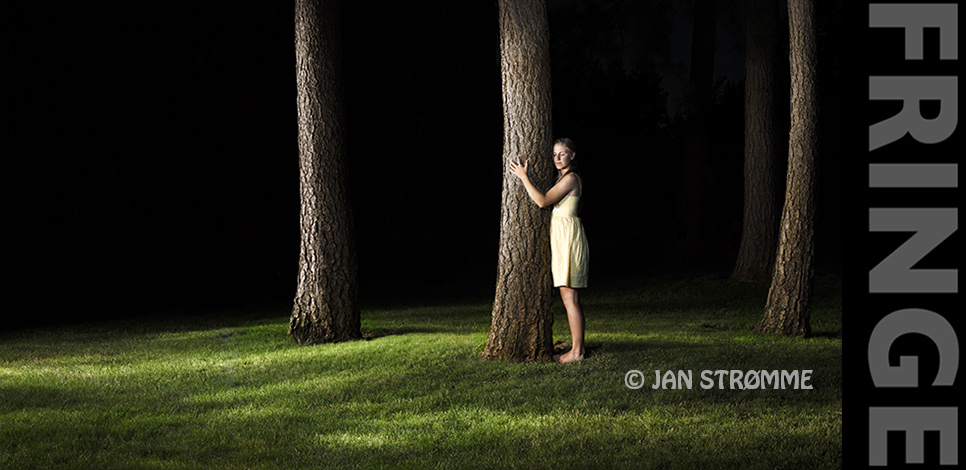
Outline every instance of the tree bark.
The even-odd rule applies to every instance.
[[[816,178],[815,164],[818,136],[818,106],[816,81],[817,61],[817,37],[815,25],[814,6],[812,0],[788,0],[790,32],[791,99],[791,126],[789,136],[789,157],[785,197],[775,266],[764,314],[755,330],[791,336],[807,336],[811,333],[809,321],[813,287],[814,265],[815,182]]]
[[[706,254],[702,236],[703,209],[706,203],[705,198],[711,177],[708,159],[708,147],[712,139],[710,119],[713,105],[714,60],[716,0],[695,0],[689,79],[685,99],[687,118],[687,129],[682,153],[679,196],[677,210],[677,230],[673,232],[674,241],[671,255],[678,264],[688,266],[704,261]]]
[[[344,144],[345,134],[338,22],[338,6],[330,0],[296,0],[296,42],[301,208],[301,240],[298,281],[288,334],[301,344],[310,344],[341,341],[360,338],[360,317],[357,302],[357,265],[349,198]]]
[[[744,209],[742,233],[738,255],[731,277],[737,281],[766,281],[772,272],[777,240],[779,213],[777,199],[776,162],[778,157],[779,139],[776,100],[776,65],[778,61],[778,38],[779,6],[777,0],[746,0],[745,102]]]
[[[516,361],[535,361],[550,360],[552,355],[552,284],[549,235],[549,210],[541,209],[529,198],[522,184],[508,169],[509,161],[522,157],[529,160],[531,180],[540,188],[549,188],[553,179],[549,39],[546,5],[544,0],[499,0],[504,123],[503,176],[498,274],[490,329],[486,345],[482,353],[482,358]]]

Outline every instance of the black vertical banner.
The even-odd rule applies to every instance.
[[[847,121],[849,138],[843,151],[846,192],[843,321],[843,448],[844,468],[924,467],[958,468],[965,457],[960,450],[963,394],[960,345],[964,335],[959,269],[962,264],[962,236],[959,230],[959,164],[963,151],[960,85],[961,7],[956,3],[921,3],[849,2],[846,21],[854,34],[845,47],[852,60],[847,62],[848,108],[855,116]]]

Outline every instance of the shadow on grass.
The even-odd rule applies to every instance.
[[[814,333],[814,332],[805,338],[806,339],[814,338],[819,339],[842,340],[841,332],[822,332]]]
[[[0,413],[11,413],[19,411],[28,411],[42,409],[50,410],[55,412],[81,406],[105,407],[110,405],[110,401],[102,400],[91,400],[86,397],[82,397],[70,390],[53,386],[25,385],[1,385],[0,394],[3,398],[0,402]]]
[[[683,343],[663,341],[658,342],[652,341],[629,341],[605,340],[603,341],[587,341],[585,344],[585,360],[591,359],[602,353],[618,355],[636,354],[656,350],[694,349],[694,346],[687,343]],[[554,354],[561,354],[571,351],[572,345],[562,340],[557,340],[554,345]]]
[[[363,331],[361,340],[369,341],[380,338],[410,334],[423,334],[446,333],[452,333],[455,328],[433,327],[400,327],[402,328],[388,329],[379,329],[368,331]],[[318,347],[323,345],[314,345]]]

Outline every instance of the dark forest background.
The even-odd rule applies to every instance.
[[[14,8],[7,71],[14,79],[7,127],[12,143],[3,160],[2,199],[7,325],[129,316],[155,311],[195,314],[257,302],[286,303],[293,297],[298,264],[299,204],[293,7],[287,2],[100,2]],[[492,294],[497,267],[503,131],[496,1],[436,2],[344,2],[342,16],[350,187],[358,240],[362,301],[432,301],[457,293]],[[593,253],[591,282],[674,271],[728,272],[737,253],[742,217],[743,89],[741,71],[742,2],[720,2],[717,36],[728,55],[716,63],[713,127],[701,255],[695,264],[681,265],[669,249],[676,235],[675,202],[679,197],[680,161],[686,122],[679,88],[667,85],[687,74],[688,56],[676,54],[674,44],[689,43],[689,1],[638,2],[550,1],[554,135],[574,138],[586,187],[583,217]],[[841,268],[841,61],[836,47],[843,35],[837,2],[819,1],[821,118],[816,256],[820,272]]]

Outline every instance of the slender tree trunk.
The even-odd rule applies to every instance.
[[[813,286],[814,266],[815,181],[816,177],[815,164],[818,136],[818,105],[816,79],[817,61],[817,38],[813,0],[789,0],[791,87],[791,127],[789,137],[789,157],[785,197],[775,266],[764,314],[757,327],[758,331],[794,336],[807,336],[811,333],[809,322]]]
[[[745,105],[744,208],[742,235],[738,256],[731,278],[738,281],[765,281],[771,276],[776,247],[779,213],[776,201],[777,186],[776,175],[776,163],[780,143],[776,102],[776,64],[778,60],[778,39],[779,6],[777,0],[746,0]]]
[[[510,160],[522,157],[529,160],[531,178],[538,187],[546,189],[553,183],[549,35],[545,0],[500,0],[501,59],[503,90],[504,130],[502,209],[498,273],[491,325],[486,345],[482,353],[483,358],[519,361],[549,360],[552,355],[552,284],[549,236],[549,211],[541,209],[530,200],[522,184],[507,169]]]
[[[301,242],[297,291],[290,321],[289,335],[302,344],[342,341],[361,337],[359,312],[357,302],[357,264],[349,199],[344,144],[344,120],[338,23],[338,6],[331,0],[296,0],[296,42],[301,208]]]
[[[713,103],[714,59],[716,0],[695,0],[693,34],[688,87],[686,93],[687,130],[683,147],[679,197],[677,210],[678,228],[672,236],[676,237],[672,253],[674,260],[683,265],[691,265],[704,260],[706,254],[702,236],[702,227],[706,190],[710,183],[710,168],[708,162],[708,149],[712,139],[710,120]]]

